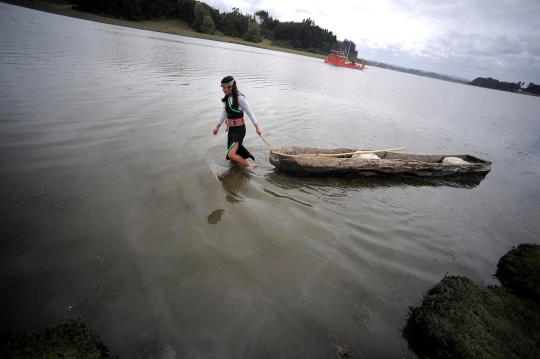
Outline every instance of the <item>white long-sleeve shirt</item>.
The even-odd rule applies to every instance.
[[[257,121],[247,101],[244,96],[239,94],[238,97],[238,109],[236,110],[243,110],[249,117],[251,121],[254,125],[257,124]],[[222,125],[227,115],[226,111],[227,101],[226,101],[224,102],[223,103],[223,108],[219,121],[219,125]],[[232,96],[228,97],[230,98],[232,102]]]

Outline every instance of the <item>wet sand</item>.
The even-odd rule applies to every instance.
[[[188,25],[182,21],[173,19],[169,20],[143,21],[130,21],[73,10],[71,5],[50,2],[22,0],[0,0],[2,2],[46,12],[92,21],[146,30],[179,35],[183,36],[199,38],[216,41],[234,43],[249,46],[290,53],[324,59],[326,56],[271,45],[271,41],[267,39],[258,44],[227,36],[222,36],[199,33],[195,31]]]

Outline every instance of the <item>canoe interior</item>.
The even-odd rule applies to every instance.
[[[375,154],[382,159],[413,160],[428,163],[441,163],[445,157],[455,157],[460,158],[469,163],[482,163],[491,164],[491,162],[471,155],[466,154],[456,155],[452,154],[434,155],[423,155],[394,152],[379,152]],[[370,151],[368,150],[345,148],[327,149],[303,147],[286,146],[273,149],[277,152],[289,155],[310,154],[331,154],[348,153],[358,151]],[[351,158],[353,155],[344,155],[342,156],[331,157],[333,158]]]

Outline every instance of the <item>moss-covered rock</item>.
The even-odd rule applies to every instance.
[[[540,245],[536,244],[521,244],[516,248],[514,248],[501,258],[497,266],[497,271],[496,276],[505,287],[514,290],[517,294],[531,297],[540,302]]]
[[[424,295],[420,305],[416,307],[410,307],[409,317],[403,332],[412,350],[421,357],[448,358],[540,358],[540,329],[539,272],[540,268],[539,253],[539,246],[526,244],[512,250],[500,260],[497,276],[503,284],[511,288],[495,286],[485,287],[465,277],[457,276],[446,276],[434,287]]]
[[[75,358],[80,359],[116,358],[118,357],[110,353],[108,348],[103,343],[94,330],[89,328],[80,320],[75,321],[71,320],[63,324],[46,329],[42,332],[25,334],[5,333],[0,336],[0,357],[16,359],[37,358]]]

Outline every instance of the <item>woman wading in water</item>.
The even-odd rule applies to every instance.
[[[258,135],[261,136],[262,134],[255,117],[250,108],[248,103],[243,94],[238,91],[236,82],[232,76],[226,76],[221,82],[222,89],[225,96],[222,100],[223,104],[223,109],[218,123],[213,131],[213,135],[216,135],[225,119],[227,120],[228,139],[227,144],[227,152],[226,159],[231,159],[251,168],[256,165],[245,160],[248,158],[255,160],[253,156],[242,144],[246,131],[245,123],[243,118],[244,112],[248,115],[255,127]]]

